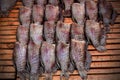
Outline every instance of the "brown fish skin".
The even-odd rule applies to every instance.
[[[106,1],[107,0],[98,0],[98,4],[99,14],[99,20],[103,21],[104,26],[107,28],[106,32],[109,32],[110,28],[109,25],[112,24],[113,25],[116,19],[117,15],[116,9],[115,11],[111,3]]]
[[[71,16],[71,7],[74,1],[75,0],[63,0],[62,2],[64,3],[65,7],[64,16]]]
[[[83,80],[86,80],[87,78],[87,74],[85,68],[85,62],[84,64],[85,58],[85,47],[86,43],[83,39],[83,41],[80,41],[73,39],[71,41],[71,50],[70,55],[71,55],[74,62],[78,71],[78,72]]]
[[[52,5],[57,6],[59,5],[59,0],[48,0],[48,3]]]
[[[40,5],[33,5],[32,14],[34,24],[35,23],[37,23],[42,24],[43,20],[44,12],[44,7]]]
[[[99,23],[94,21],[95,20],[87,20],[86,23],[85,31],[87,38],[91,41],[93,45],[98,51],[102,52],[106,50],[106,48],[105,47],[100,45],[100,40],[101,32],[101,28]]]
[[[13,7],[16,3],[18,1],[16,0],[11,0],[10,2],[7,0],[0,0],[0,17],[8,17],[9,12]]]
[[[84,25],[80,25],[76,23],[72,23],[71,30],[71,37],[72,39],[81,40],[85,40],[84,29]]]
[[[23,44],[27,44],[28,42],[28,36],[29,28],[23,25],[19,25],[17,29],[17,36],[16,36],[18,41]]]
[[[47,2],[47,0],[35,0],[37,4],[43,6],[44,7]]]
[[[29,27],[31,21],[30,20],[31,12],[31,8],[30,8],[23,6],[20,8],[19,17],[21,24],[27,27]]]
[[[31,70],[30,71],[30,80],[39,80],[39,74],[38,69],[39,71],[40,59],[39,61],[40,55],[39,51],[40,49],[40,44],[36,45],[33,41],[29,41],[28,48],[28,61],[30,65]]]
[[[42,44],[41,49],[41,55],[42,61],[44,65],[45,71],[46,80],[52,80],[52,74],[55,68],[55,63],[56,65],[55,60],[55,45],[54,44],[50,44],[50,43],[44,41]]]
[[[45,17],[47,21],[52,21],[56,22],[58,20],[59,12],[59,7],[57,6],[52,5],[48,4],[47,6],[46,4],[45,13]]]
[[[45,21],[44,24],[44,36],[46,41],[50,43],[55,43],[55,28],[56,26],[54,21]]]
[[[34,4],[34,0],[22,0],[23,5],[27,7],[32,8],[33,4]]]
[[[63,76],[64,76],[66,80],[70,79],[69,78],[68,69],[70,60],[69,59],[69,44],[67,44],[63,42],[61,42],[59,41],[57,45],[57,57],[61,67],[60,67],[62,71],[60,76],[60,80],[62,80]]]
[[[43,33],[43,25],[38,24],[36,23],[32,23],[30,26],[30,40],[31,40],[37,45],[41,45],[41,44],[43,40],[43,35],[42,37]]]
[[[85,19],[85,4],[83,3],[73,3],[72,6],[72,16],[73,20],[77,22],[78,24],[83,25],[84,25]]]
[[[58,21],[57,23],[56,30],[56,41],[63,41],[61,42],[69,43],[70,37],[70,30],[71,24],[69,23],[63,23],[62,21]]]
[[[91,20],[95,20],[96,21],[98,17],[98,12],[97,3],[93,0],[86,0],[85,4],[86,8],[86,13],[87,17]]]
[[[19,42],[16,42],[15,44],[13,56],[15,65],[15,67],[19,76],[21,80],[25,80],[26,75],[25,74],[26,69],[25,71],[26,63],[26,57],[27,45],[25,45]]]

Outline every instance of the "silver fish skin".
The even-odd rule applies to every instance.
[[[86,80],[87,78],[87,72],[86,74],[84,59],[85,61],[85,46],[86,42],[84,40],[82,41],[77,40],[73,39],[71,41],[71,50],[70,55],[71,55],[74,62],[78,71],[78,72],[83,80]]]
[[[22,0],[23,5],[27,7],[32,8],[33,4],[34,4],[34,0]]]
[[[86,0],[85,4],[86,8],[86,13],[87,17],[91,20],[95,20],[96,21],[98,17],[98,10],[97,3],[93,0]]]
[[[84,25],[80,25],[76,23],[72,23],[71,30],[71,37],[72,39],[81,40],[85,40],[84,29]]]
[[[10,2],[7,0],[0,0],[0,17],[8,17],[9,11],[13,8],[17,1],[18,0],[11,0]]]
[[[46,80],[52,80],[52,75],[53,71],[55,68],[55,44],[52,44],[44,41],[42,44],[41,49],[41,55],[42,61],[44,65],[45,70],[45,74]]]
[[[25,45],[19,42],[16,42],[15,44],[13,56],[16,69],[19,76],[21,80],[25,80],[26,75],[25,74],[26,69],[25,71],[26,64],[26,57],[27,53],[26,55],[27,48],[27,45]]]
[[[41,45],[41,44],[43,40],[43,25],[38,24],[36,23],[32,23],[30,26],[30,40],[31,40],[37,45]]]
[[[19,25],[17,29],[17,36],[16,36],[18,41],[23,44],[27,44],[28,42],[28,38],[29,28],[23,25]]]
[[[65,23],[61,21],[59,21],[57,22],[56,31],[56,40],[59,41],[66,42],[64,43],[69,43],[70,41],[69,42],[70,38],[70,30],[71,24],[69,23]]]
[[[98,51],[102,52],[106,50],[106,48],[105,47],[100,45],[100,40],[101,32],[101,28],[99,23],[93,20],[87,20],[86,23],[85,31],[87,38],[91,41],[93,45]]]
[[[77,22],[78,24],[83,25],[84,25],[85,19],[85,4],[83,3],[73,3],[72,6],[72,16],[73,20]]]
[[[40,5],[33,5],[32,14],[33,22],[36,23],[42,24],[44,15],[44,7],[43,7]]]
[[[30,8],[23,6],[20,8],[19,17],[21,24],[27,26],[25,27],[29,27],[31,20],[31,8]]]
[[[57,56],[60,66],[60,67],[62,71],[61,72],[60,79],[62,80],[62,78],[64,78],[68,80],[69,78],[68,70],[69,66],[70,59],[69,58],[69,44],[67,44],[63,42],[59,41],[57,45]]]
[[[56,22],[58,20],[59,12],[59,7],[57,6],[52,5],[48,4],[47,6],[46,4],[45,13],[45,17],[47,21],[52,21]]]
[[[44,36],[46,41],[50,43],[55,43],[55,28],[56,26],[54,21],[45,21],[44,24]]]
[[[33,41],[29,41],[28,46],[28,61],[30,65],[30,69],[31,67],[30,72],[30,80],[39,80],[39,71],[38,73],[40,62],[39,57],[40,59],[40,52],[39,54],[40,48],[41,45],[36,45]]]

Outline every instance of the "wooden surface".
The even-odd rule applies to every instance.
[[[110,1],[113,5],[113,6],[117,11],[119,15],[118,16],[115,22],[115,25],[111,27],[110,33],[107,34],[108,36],[106,48],[109,49],[105,52],[101,53],[95,50],[95,49],[91,44],[88,48],[90,52],[92,55],[92,62],[90,71],[88,73],[88,80],[120,80],[120,0],[107,0]],[[18,15],[19,9],[21,6],[22,5],[21,2],[17,2],[16,6],[13,9],[10,13],[8,18],[0,18],[0,80],[7,79],[15,79],[15,68],[14,70],[12,59],[12,55],[13,51],[14,43],[16,40],[16,29],[19,24],[20,24],[18,19]],[[77,71],[73,71],[75,72],[72,75],[70,72],[70,79],[68,80],[81,80],[81,78],[79,76]],[[60,71],[59,71],[53,75],[53,80],[59,80]],[[67,18],[66,17],[65,22],[70,22],[71,20]],[[42,80],[44,79],[44,75],[41,79]],[[17,77],[17,80],[19,80],[19,77]]]

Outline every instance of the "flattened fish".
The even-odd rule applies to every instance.
[[[65,79],[68,80],[69,76],[68,72],[69,62],[70,64],[69,53],[69,44],[64,43],[60,41],[59,41],[57,45],[57,56],[60,66],[60,67],[62,71],[60,76],[60,80],[62,80],[63,76],[64,76]]]
[[[44,26],[44,36],[46,41],[50,43],[55,43],[55,26],[56,26],[54,21],[45,21]]]

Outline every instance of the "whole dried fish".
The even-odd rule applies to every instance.
[[[56,71],[55,68],[56,70],[55,66],[56,62],[55,61],[55,45],[53,44],[51,44],[47,42],[43,42],[41,48],[41,56],[42,60],[45,70],[45,72],[46,80],[52,80],[52,74],[54,70]]]
[[[29,27],[30,23],[31,16],[30,18],[31,14],[31,9],[27,7],[23,6],[20,8],[20,11],[19,16],[21,24],[27,27]]]
[[[57,58],[60,65],[60,67],[62,71],[60,77],[61,79],[59,80],[62,80],[63,76],[66,77],[64,78],[68,80],[69,77],[68,70],[70,60],[69,57],[69,44],[64,43],[59,41],[57,45]]]
[[[25,80],[26,76],[25,73],[26,69],[25,71],[26,63],[26,57],[27,45],[25,45],[19,42],[16,42],[15,44],[13,56],[14,58],[15,67],[19,76],[21,80]]]
[[[40,59],[39,61],[40,56],[39,52],[40,48],[40,45],[36,45],[33,41],[29,41],[28,48],[28,61],[30,65],[30,69],[31,67],[30,71],[29,75],[30,73],[30,80],[39,80],[39,73],[38,70],[39,72]]]
[[[100,45],[101,32],[101,28],[99,23],[94,21],[95,20],[87,20],[86,23],[85,32],[88,39],[91,40],[92,43],[97,50],[101,52],[106,50],[106,48],[105,47]]]
[[[34,0],[22,0],[23,5],[27,7],[32,8],[33,4],[34,4]]]
[[[28,39],[29,27],[27,27],[23,25],[19,25],[17,29],[17,39],[19,42],[23,44],[27,44],[28,43]]]
[[[85,19],[85,4],[83,3],[73,3],[72,6],[72,16],[73,20],[77,22],[78,24],[83,25],[84,25]]]
[[[83,39],[83,41],[80,41],[73,39],[71,41],[71,50],[70,54],[72,58],[72,59],[74,62],[78,71],[78,72],[83,80],[86,80],[87,78],[87,73],[85,69],[85,62],[84,64],[85,60],[85,56],[86,52],[85,54],[85,47],[86,43]]]
[[[56,26],[54,21],[45,21],[44,24],[44,36],[46,41],[50,43],[54,43],[55,41],[55,26]]]
[[[44,8],[40,5],[34,5],[33,8],[32,12],[33,22],[36,23],[42,24],[44,15]]]
[[[43,40],[43,25],[40,25],[36,23],[32,23],[30,27],[30,40],[31,40],[37,45],[41,45],[41,44]]]
[[[56,30],[56,39],[57,41],[61,41],[67,43],[69,43],[70,37],[70,30],[71,24],[67,23],[63,23],[62,21],[58,21],[57,23]]]

